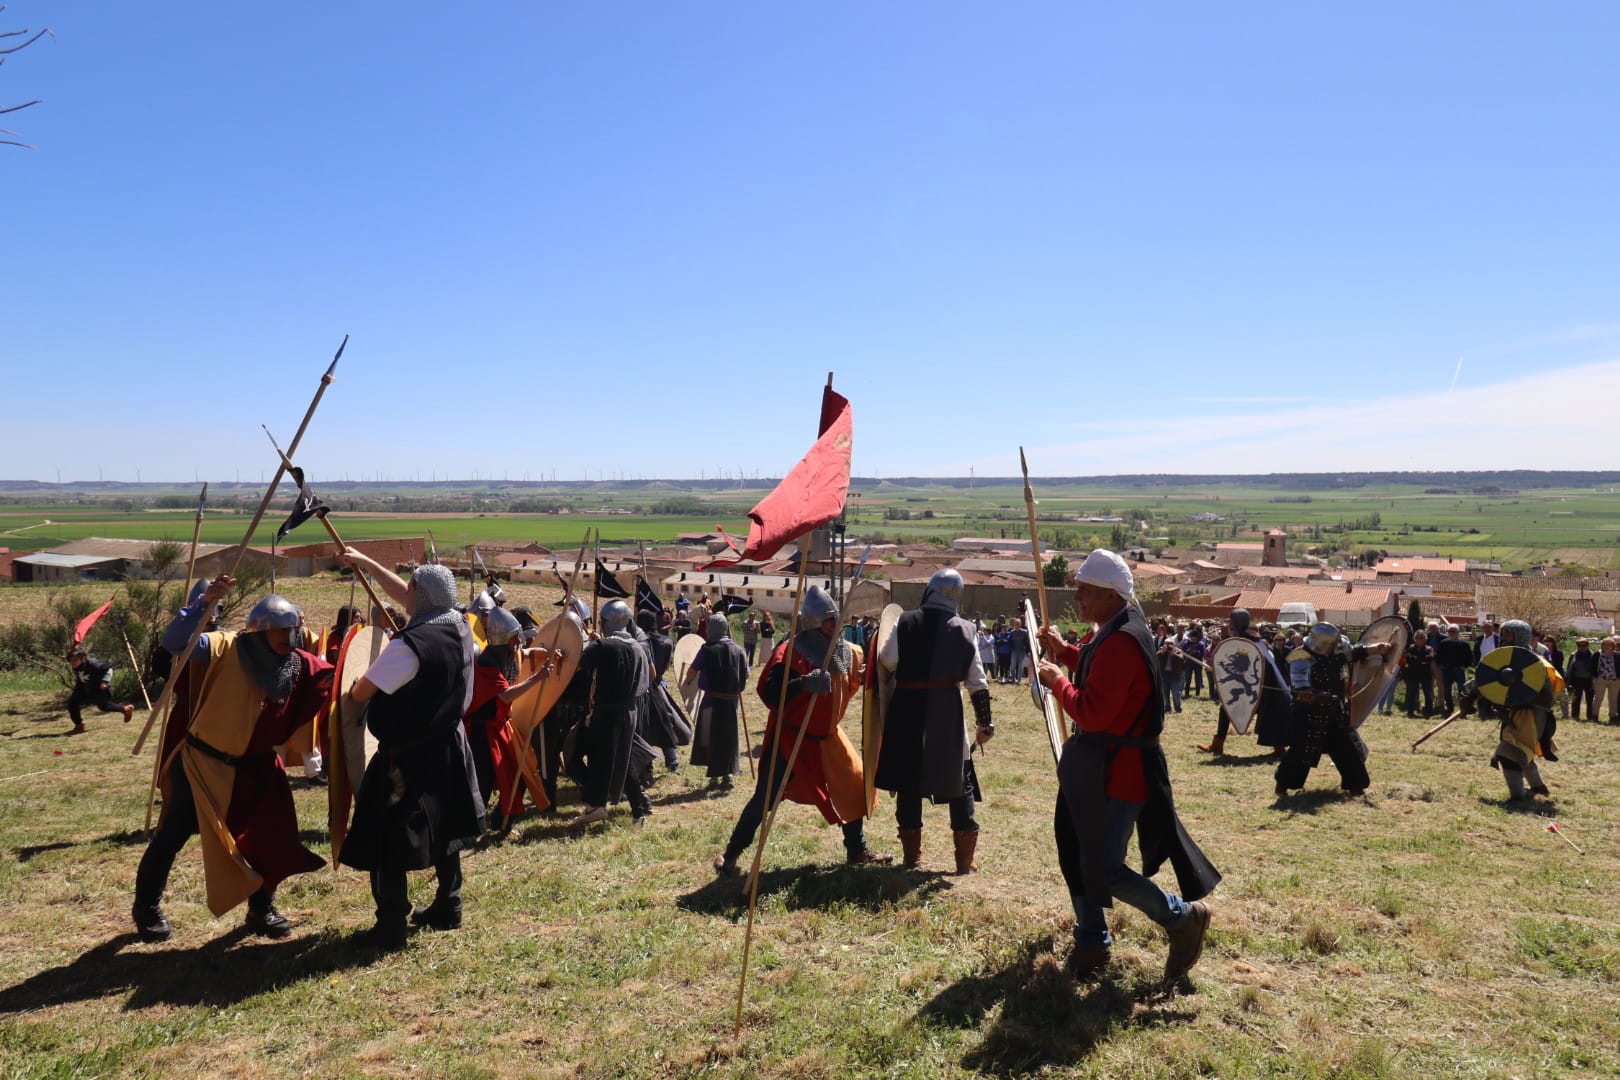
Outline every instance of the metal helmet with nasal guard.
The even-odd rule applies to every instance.
[[[1341,642],[1340,630],[1331,623],[1320,622],[1312,627],[1306,639],[1306,645],[1310,652],[1318,656],[1330,656],[1339,649]]]
[[[1498,633],[1498,645],[1512,645],[1527,648],[1532,647],[1533,631],[1528,621],[1514,619],[1502,623]]]
[[[921,606],[925,608],[939,608],[954,613],[958,611],[964,587],[963,578],[957,570],[950,568],[940,568],[930,577],[923,595]]]
[[[837,619],[839,612],[838,605],[831,595],[818,586],[810,586],[802,599],[799,614],[800,626],[807,628],[819,628],[827,619]]]
[[[251,632],[274,628],[281,629],[295,629],[301,624],[301,613],[298,607],[280,595],[270,593],[257,602],[249,612],[246,621],[246,629]]]
[[[503,646],[513,643],[522,633],[522,625],[516,617],[504,609],[496,607],[484,616],[484,631],[488,646]]]
[[[615,599],[602,607],[600,614],[600,629],[605,634],[613,634],[625,631],[630,626],[633,616],[631,608],[622,600]]]

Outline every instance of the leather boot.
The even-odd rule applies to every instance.
[[[1224,750],[1225,736],[1217,736],[1207,745],[1197,748],[1202,752],[1209,753],[1218,756],[1224,755]]]
[[[977,870],[977,865],[974,859],[978,835],[978,830],[953,831],[954,848],[956,871],[959,875],[971,873]]]
[[[902,864],[904,868],[911,869],[920,866],[922,831],[920,827],[912,829],[899,829],[897,833],[902,849]]]

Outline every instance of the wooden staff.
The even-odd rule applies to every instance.
[[[1459,718],[1463,715],[1462,710],[1457,710],[1438,724],[1432,727],[1411,744],[1411,748],[1414,753],[1418,746]]]
[[[162,747],[167,745],[169,716],[165,714],[160,732],[159,751],[154,756],[153,772],[147,801],[144,831],[149,837],[152,832],[152,818],[162,767],[164,763]],[[191,587],[197,556],[197,551],[208,485],[204,482],[197,507],[186,575],[181,594],[183,601]],[[171,668],[160,703],[168,696],[168,687],[174,683],[183,667],[181,657],[172,657]],[[148,725],[152,722],[154,711],[149,708]],[[204,616],[203,625],[208,620]]]
[[[1167,639],[1165,645],[1173,652],[1180,656],[1185,660],[1199,664],[1213,676],[1216,671],[1208,661],[1195,658],[1187,654],[1172,642]]]
[[[275,494],[285,470],[281,465],[276,471],[241,542],[237,547],[226,576],[233,576],[239,567],[256,529]],[[346,346],[349,335],[345,336],[331,363],[321,378],[319,386],[288,448],[288,453],[295,452],[328,386],[335,381],[335,369]],[[157,706],[149,716],[147,722],[132,751],[132,756],[139,756],[157,714],[170,702],[174,682],[172,678],[165,686]],[[206,619],[200,619],[185,647],[175,659],[175,670],[183,661],[188,661],[206,624]]]
[[[372,603],[380,613],[389,630],[396,631],[400,629],[378,596],[369,580],[362,580],[361,583]],[[348,547],[328,519],[328,511],[324,507],[315,513],[337,548],[339,557]],[[264,430],[275,448],[285,469],[291,470],[294,466],[287,452],[283,451],[265,426]]]
[[[563,603],[563,615],[570,611],[570,604],[583,564],[586,550],[589,544],[591,530],[587,528],[576,560],[575,567],[566,585]],[[526,740],[516,747],[520,762],[525,762],[533,751]],[[554,654],[558,648],[561,631],[560,622],[554,631],[548,654]],[[540,730],[542,754],[545,750],[545,738],[543,726],[544,716],[536,719],[535,727]],[[503,799],[510,799],[517,785],[515,777],[511,789],[503,792]],[[548,672],[539,682],[542,688],[551,676]],[[515,737],[516,731],[509,718],[508,723]],[[555,659],[551,669],[555,670]]]
[[[1048,604],[1035,510],[1036,503],[1030,483],[1028,467],[1023,448],[1020,446],[1020,459],[1024,482],[1023,493],[1027,511],[1034,564],[1035,576],[1038,589],[1039,611],[1043,627],[1049,624]]]
[[[122,616],[115,616],[115,621],[129,657],[144,701],[149,712],[153,707],[145,686],[139,663],[136,657],[131,643],[124,629]]]
[[[744,737],[751,777],[756,777],[757,773],[754,763],[751,735],[748,728],[746,717],[746,708],[744,700],[746,693],[746,689],[744,694],[738,698],[740,720]]]
[[[595,531],[594,560],[592,578],[593,589],[592,610],[592,629],[599,627],[598,612],[600,598],[600,586],[599,575],[602,568],[600,546],[600,531],[598,527]]]

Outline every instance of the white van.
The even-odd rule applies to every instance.
[[[1308,629],[1319,621],[1314,603],[1306,602],[1288,602],[1281,605],[1277,625],[1282,628],[1299,627]]]

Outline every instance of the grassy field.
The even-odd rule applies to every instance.
[[[327,869],[288,882],[277,901],[297,927],[284,943],[244,938],[238,915],[209,919],[195,843],[178,860],[166,907],[177,933],[165,947],[136,944],[127,919],[150,760],[129,757],[136,727],[93,716],[88,735],[67,738],[60,691],[46,678],[13,675],[0,685],[0,1074],[9,1077],[175,1076],[752,1076],[1415,1077],[1599,1076],[1620,1074],[1620,919],[1612,894],[1620,872],[1620,728],[1565,722],[1560,763],[1543,766],[1557,802],[1521,812],[1503,808],[1501,779],[1485,765],[1494,738],[1484,723],[1460,721],[1413,755],[1420,722],[1376,717],[1366,728],[1374,783],[1366,799],[1341,798],[1327,762],[1303,795],[1274,799],[1269,765],[1249,740],[1233,738],[1234,756],[1216,762],[1193,750],[1213,732],[1215,710],[1201,698],[1171,720],[1165,738],[1183,820],[1224,872],[1206,957],[1182,985],[1162,987],[1163,935],[1130,909],[1117,911],[1115,963],[1100,981],[1075,985],[1061,971],[1071,919],[1051,840],[1052,764],[1036,714],[1022,688],[994,687],[999,734],[978,766],[986,791],[979,875],[951,877],[944,808],[927,810],[924,872],[845,869],[837,834],[807,807],[787,805],[767,851],[743,1037],[730,1039],[745,914],[739,884],[708,869],[746,796],[711,797],[689,771],[657,779],[651,827],[632,831],[621,808],[605,825],[577,831],[537,818],[465,859],[467,920],[461,932],[417,934],[406,953],[378,960],[346,950],[343,937],[372,920],[365,878]],[[325,855],[325,792],[299,787],[296,796],[307,844]],[[317,622],[348,597],[337,585],[310,582],[296,594]],[[892,804],[885,799],[868,831],[875,847],[894,852]],[[1545,830],[1555,817],[1582,855]]]

